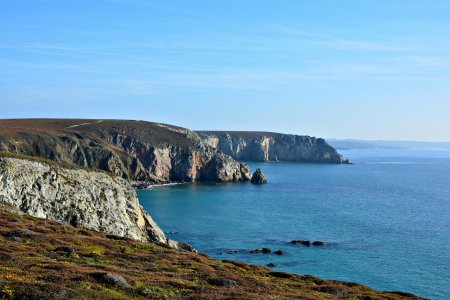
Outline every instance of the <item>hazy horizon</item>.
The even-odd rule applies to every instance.
[[[269,1],[202,1],[80,0],[55,1],[51,0],[13,1],[0,0],[0,118],[68,118],[133,119],[172,124],[195,130],[270,131],[339,139],[446,142],[450,139],[450,2],[441,0],[427,1],[390,1],[362,2],[357,0],[304,2],[291,0],[281,2]]]

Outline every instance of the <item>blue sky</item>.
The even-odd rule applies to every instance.
[[[450,1],[381,0],[365,1],[239,0],[166,0],[162,1],[140,0],[0,0],[0,118],[37,117],[68,117],[138,119],[170,123],[195,129],[264,130],[338,138],[428,140],[450,141]]]

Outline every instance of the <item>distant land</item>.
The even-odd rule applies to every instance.
[[[412,141],[401,141],[379,140],[368,140],[346,139],[327,139],[327,142],[332,146],[338,150],[359,149],[407,149],[430,150],[450,150],[450,142],[434,142]]]

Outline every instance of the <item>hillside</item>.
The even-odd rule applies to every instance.
[[[141,241],[148,241],[163,244],[176,249],[194,250],[189,245],[168,239],[162,231],[140,204],[135,190],[128,181],[109,173],[96,170],[88,170],[77,166],[71,167],[65,166],[57,162],[35,157],[25,157],[21,155],[0,152],[0,205],[8,210],[73,225],[73,226],[91,229],[118,236],[130,238]]]
[[[42,157],[65,163],[78,165],[89,168],[98,168],[113,173],[139,185],[158,183],[204,181],[216,181],[220,182],[235,181],[249,181],[251,177],[251,172],[247,165],[238,162],[203,142],[196,134],[186,129],[170,125],[140,121],[114,120],[56,119],[10,119],[0,121],[0,151]]]
[[[220,261],[212,259],[205,255],[170,249],[150,243],[141,242],[74,227],[47,220],[10,213],[0,209],[0,289],[0,299],[246,299],[408,299],[418,299],[409,294],[380,292],[358,284],[319,279],[308,275],[299,275],[277,272],[263,267],[230,261]]]
[[[320,163],[333,163],[335,164],[348,163],[339,153],[322,138],[267,132],[233,131],[197,131],[197,134],[207,143],[211,146],[240,161],[280,161],[297,162]]]

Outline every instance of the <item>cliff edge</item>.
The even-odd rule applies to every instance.
[[[252,175],[248,166],[235,160],[207,144],[193,132],[187,129],[164,124],[141,121],[113,120],[58,119],[10,119],[0,121],[0,151],[47,158],[60,162],[79,165],[88,168],[100,168],[128,180],[138,186],[175,182],[214,181],[218,182],[241,181],[249,181]]]
[[[338,152],[323,139],[314,137],[268,132],[223,131],[197,131],[197,133],[206,143],[239,161],[279,161],[298,162],[321,163],[329,163],[336,164],[349,163]]]
[[[76,227],[82,227],[136,240],[154,242],[167,245],[172,248],[181,249],[186,245],[168,239],[146,211],[140,205],[135,190],[126,180],[100,171],[89,171],[79,168],[67,168],[52,162],[7,157],[3,155],[0,159],[0,204],[2,208],[37,217],[66,223]]]

